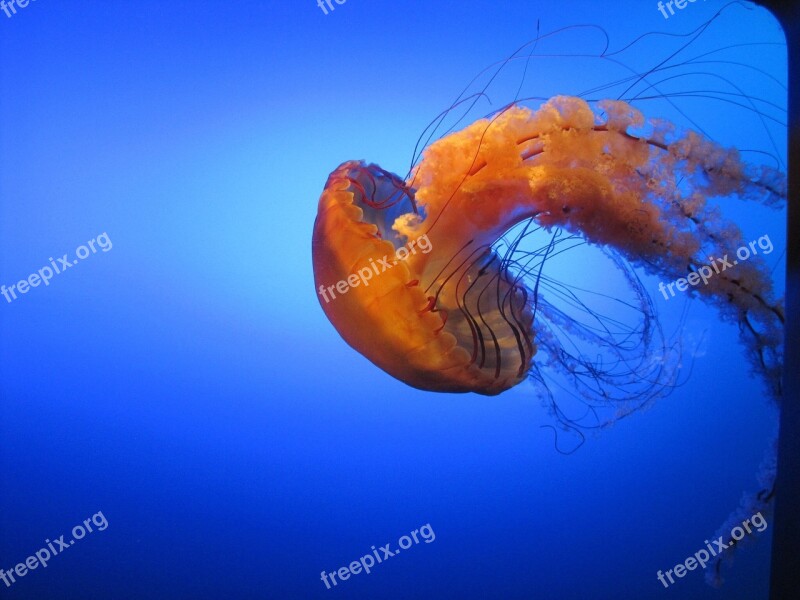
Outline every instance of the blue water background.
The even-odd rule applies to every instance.
[[[316,203],[328,173],[344,160],[362,158],[404,175],[419,133],[479,71],[543,31],[579,23],[601,25],[616,48],[647,31],[689,33],[723,4],[697,1],[666,21],[651,2],[422,1],[349,0],[325,16],[312,0],[285,2],[54,2],[37,0],[10,19],[0,15],[0,282],[8,286],[105,231],[114,244],[10,304],[0,297],[0,567],[7,569],[100,510],[110,523],[8,588],[0,584],[0,598],[38,600],[255,598],[742,599],[766,597],[772,529],[738,556],[724,589],[714,591],[695,570],[666,591],[655,577],[703,547],[755,481],[775,420],[760,382],[749,376],[736,328],[700,302],[692,303],[682,331],[698,347],[688,382],[667,398],[594,437],[571,456],[556,452],[549,417],[526,383],[496,398],[425,393],[395,381],[345,344],[321,311],[313,287],[310,246]],[[771,151],[759,120],[720,102],[686,98],[680,107],[722,143]],[[524,86],[531,96],[574,92],[620,75],[612,63],[550,59],[533,65]],[[428,523],[437,537],[327,591],[319,573],[336,569]],[[703,40],[714,48],[747,40],[783,41],[777,23],[764,12],[734,8]],[[768,263],[782,270],[783,215],[733,203],[723,210],[743,223],[748,240],[768,233],[776,248]],[[658,62],[681,44],[678,38],[659,37],[633,57],[641,64]],[[738,56],[784,77],[774,48],[747,47]],[[552,49],[602,48],[602,37],[585,31],[563,37]],[[654,298],[668,331],[675,330],[683,306]],[[651,106],[662,117],[684,119],[662,101]],[[509,100],[501,87],[484,112]],[[771,101],[784,103],[780,89],[768,88]],[[780,148],[786,136],[772,124]]]

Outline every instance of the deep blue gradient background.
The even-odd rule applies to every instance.
[[[713,591],[696,570],[665,591],[655,577],[702,547],[754,481],[775,422],[759,382],[749,378],[735,326],[720,322],[716,311],[693,301],[682,335],[700,346],[687,383],[651,409],[624,420],[568,456],[556,452],[545,412],[526,384],[495,398],[424,393],[392,379],[346,345],[323,315],[313,290],[309,241],[318,198],[328,173],[345,159],[364,158],[404,175],[419,133],[478,72],[536,35],[537,18],[543,31],[578,23],[602,25],[617,48],[648,30],[685,34],[710,17],[723,3],[696,2],[666,21],[652,3],[349,0],[326,17],[313,2],[57,2],[37,0],[10,19],[0,15],[0,282],[9,285],[105,231],[114,249],[97,254],[9,305],[0,299],[0,567],[8,569],[99,510],[108,518],[109,529],[92,534],[0,594],[8,599],[347,598],[748,599],[766,597],[770,534],[739,554],[725,588]],[[612,63],[539,60],[525,82],[528,95],[574,93],[620,75]],[[770,151],[759,120],[702,98],[681,100],[682,109],[722,143]],[[437,537],[328,591],[320,580],[320,570],[332,571],[428,522]],[[765,12],[738,7],[703,38],[713,49],[742,40],[783,41],[777,24]],[[729,205],[724,211],[741,221],[749,240],[768,232],[777,249],[768,260],[782,272],[783,215]],[[782,51],[750,46],[739,55],[783,78]],[[659,37],[629,58],[650,67],[676,48],[676,38]],[[561,38],[551,48],[566,54],[578,43],[598,51],[603,39],[584,30]],[[656,299],[666,330],[674,330],[683,305]],[[654,114],[687,121],[664,102],[653,102]],[[783,105],[784,95],[770,88],[771,100]],[[493,107],[508,100],[500,91]]]

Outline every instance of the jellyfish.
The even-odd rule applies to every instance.
[[[603,119],[581,98],[555,97],[535,111],[514,104],[492,119],[479,121],[430,145],[408,182],[376,166],[349,160],[331,174],[321,197],[312,240],[315,281],[320,290],[365,269],[373,274],[337,298],[321,303],[326,315],[349,344],[397,379],[424,390],[495,395],[527,379],[537,352],[537,289],[527,285],[528,277],[541,261],[498,255],[493,246],[506,232],[521,223],[572,234],[608,250],[619,260],[670,281],[691,276],[705,279],[695,292],[718,307],[723,318],[737,322],[754,370],[770,383],[770,393],[779,397],[783,312],[781,301],[773,297],[771,277],[762,261],[736,259],[737,248],[747,243],[738,227],[706,204],[707,197],[735,195],[738,199],[780,208],[786,197],[786,181],[775,170],[749,168],[734,149],[725,149],[691,131],[680,135],[664,123],[653,123],[649,137],[629,133],[645,125],[643,114],[623,101],[600,101]],[[410,254],[399,262],[394,257],[409,241],[425,235],[434,250]],[[391,255],[393,269],[379,264]]]
[[[347,160],[330,174],[319,201],[312,242],[315,284],[322,309],[345,341],[385,372],[415,388],[427,391],[497,395],[528,380],[542,390],[556,416],[568,421],[553,400],[551,373],[560,373],[559,386],[584,399],[589,407],[613,406],[616,420],[670,391],[680,369],[666,357],[674,347],[659,325],[651,294],[642,283],[640,273],[660,279],[665,300],[672,291],[670,282],[691,281],[693,294],[717,309],[721,318],[737,325],[751,371],[761,379],[770,398],[780,400],[784,312],[765,260],[736,253],[750,241],[714,200],[780,209],[786,204],[786,177],[780,168],[748,163],[737,149],[723,146],[696,129],[680,127],[645,113],[625,99],[608,98],[590,102],[584,97],[559,94],[533,107],[517,98],[485,116],[428,144],[404,178],[366,161]],[[584,245],[599,249],[628,287],[627,298],[618,298],[559,283],[546,265]],[[743,510],[757,510],[771,499],[775,470],[766,463],[761,491],[743,502]],[[636,317],[630,322],[592,308],[595,301],[621,305]],[[656,69],[632,75],[636,83],[655,89],[654,75],[673,66],[662,62]],[[476,97],[459,97],[450,110],[472,101]],[[533,249],[527,242],[535,238],[545,241]]]

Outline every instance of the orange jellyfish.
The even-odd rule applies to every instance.
[[[745,165],[736,149],[725,149],[694,132],[679,132],[664,123],[651,123],[647,137],[631,133],[646,126],[642,113],[623,101],[598,102],[602,116],[583,99],[556,96],[536,111],[514,104],[428,146],[407,181],[376,166],[353,161],[342,164],[330,176],[321,197],[313,235],[314,274],[322,309],[345,340],[383,370],[414,387],[432,391],[498,394],[530,377],[540,346],[565,369],[591,369],[557,344],[548,331],[537,332],[537,319],[559,320],[553,305],[540,302],[538,273],[548,252],[558,252],[564,236],[535,255],[517,255],[513,241],[504,256],[494,246],[513,226],[561,231],[607,250],[630,279],[629,267],[637,267],[668,282],[716,269],[695,292],[720,308],[721,315],[738,323],[753,367],[769,384],[772,395],[780,395],[783,306],[773,293],[770,275],[761,260],[735,261],[737,248],[747,243],[738,227],[706,204],[707,197],[731,196],[779,208],[786,198],[786,182],[779,172]],[[635,287],[642,314],[651,314],[645,292]],[[406,248],[421,238],[432,248],[427,253]],[[609,336],[600,331],[593,335],[598,346],[609,345]],[[622,372],[627,357],[614,347]],[[609,369],[608,378],[620,378],[626,374]],[[716,258],[727,260],[720,269]]]

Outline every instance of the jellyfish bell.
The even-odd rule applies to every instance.
[[[529,332],[532,326],[532,312],[516,282],[497,279],[504,300],[488,308],[493,299],[449,289],[435,299],[422,284],[434,270],[444,268],[443,259],[449,256],[453,240],[424,234],[431,251],[418,251],[420,235],[406,236],[393,229],[397,219],[409,223],[420,219],[413,190],[401,179],[373,165],[349,160],[331,174],[320,199],[312,246],[315,280],[323,310],[342,336],[350,345],[388,373],[417,388],[445,392],[473,392],[495,395],[524,380],[535,351]],[[476,360],[472,333],[464,319],[471,306],[483,324],[494,324],[495,347]],[[479,259],[459,272],[462,280],[501,275],[501,271],[489,248],[478,249]],[[449,318],[451,307],[455,309],[460,301],[464,310],[457,318]],[[406,258],[398,261],[397,254],[407,248]],[[346,282],[338,287],[346,292],[337,294],[336,282]]]

